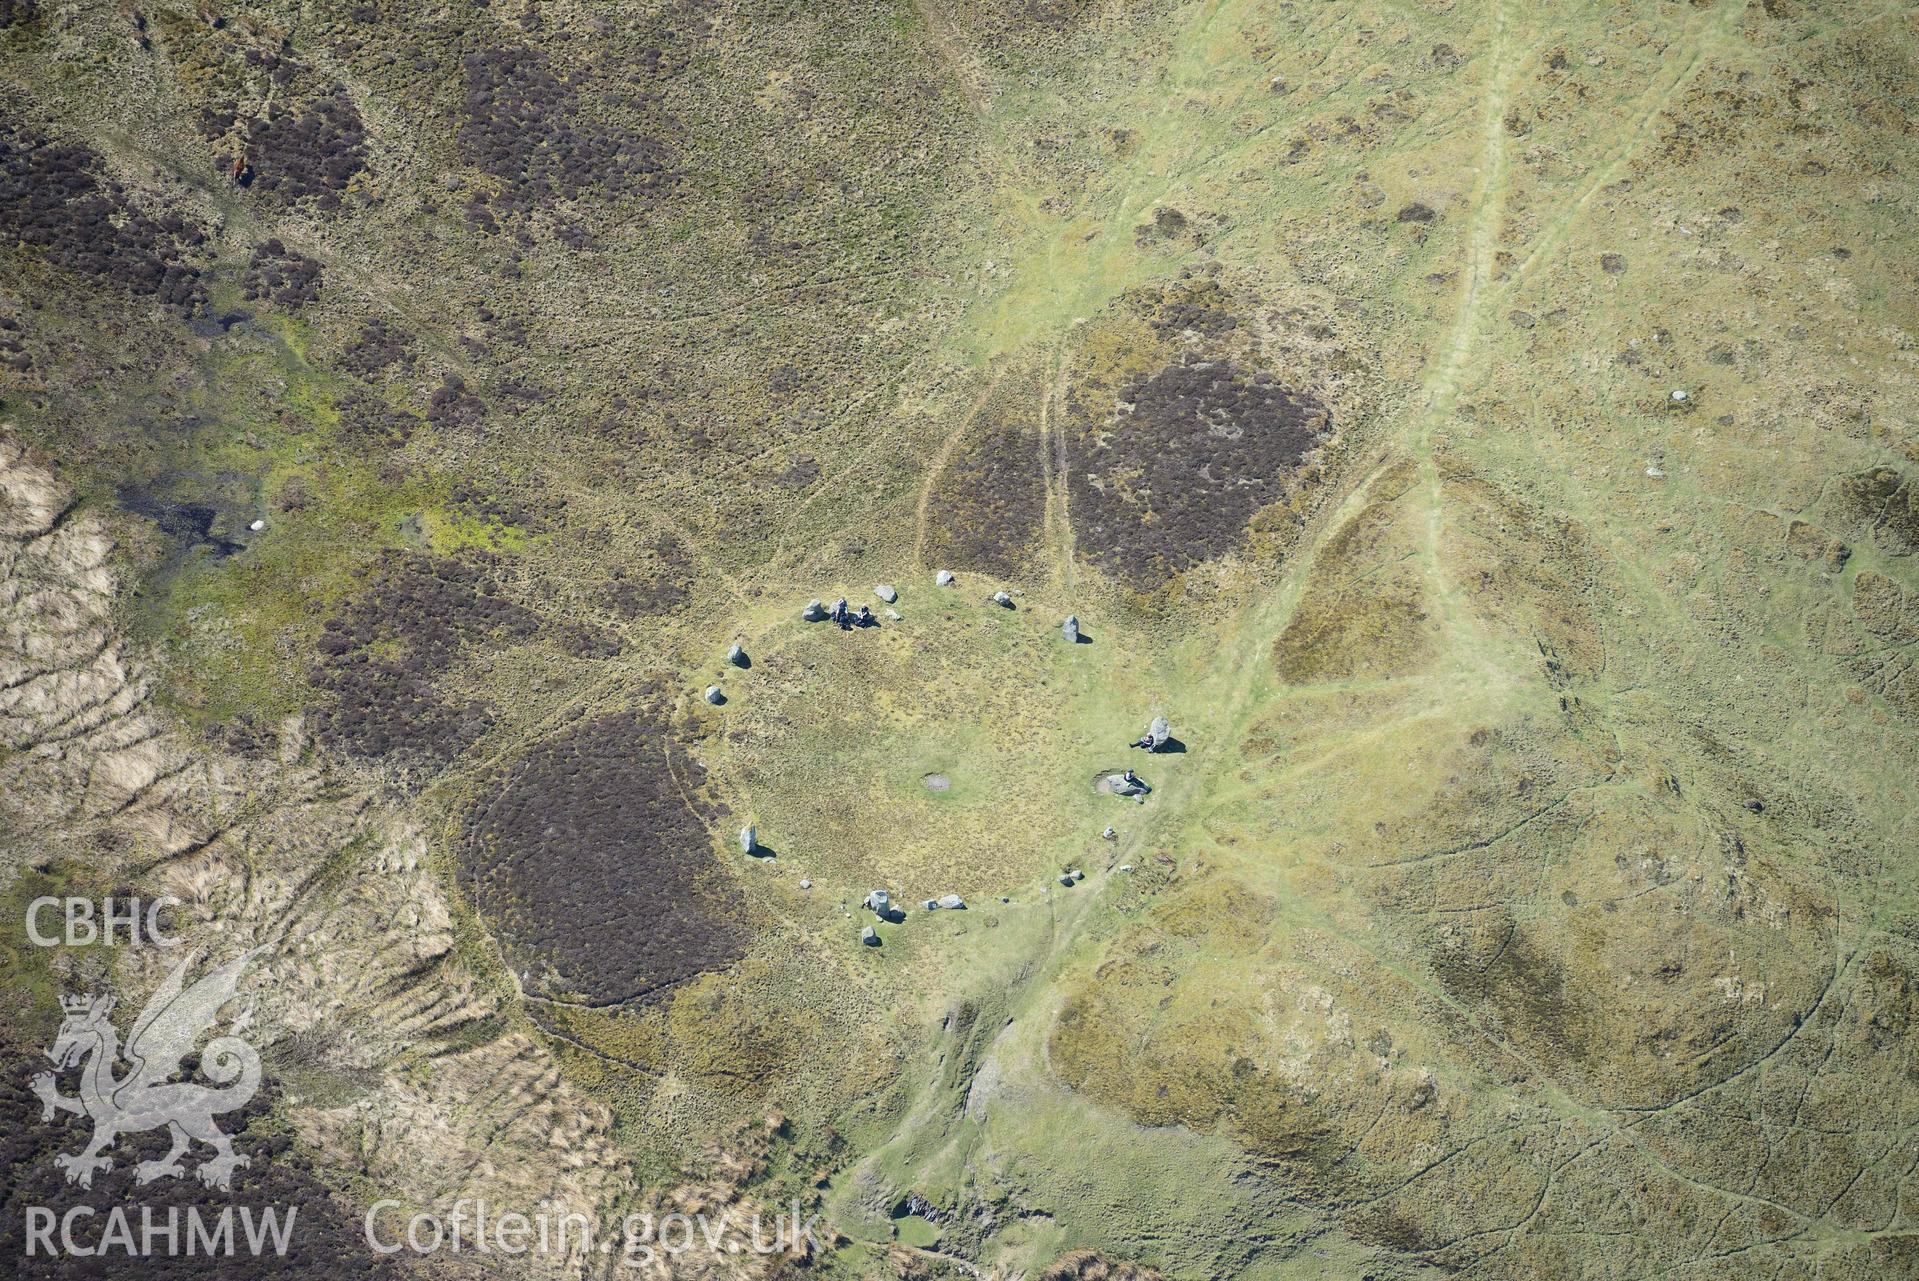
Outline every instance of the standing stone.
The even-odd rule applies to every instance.
[[[956,894],[948,894],[941,897],[937,902],[938,907],[948,910],[964,910],[966,905],[962,897]]]
[[[720,685],[713,685],[706,688],[704,698],[709,704],[718,705],[726,700]]]
[[[946,570],[942,570],[937,572],[935,579],[936,586],[941,587],[947,587],[953,585],[955,578],[951,572]]]
[[[992,598],[992,602],[1004,608],[1009,609],[1014,608],[1014,603],[1011,596],[1006,592],[1002,590],[995,593]]]
[[[896,588],[890,585],[883,584],[875,587],[875,595],[884,602],[888,604],[896,603],[898,597],[898,593]]]
[[[869,893],[864,902],[864,907],[883,917],[891,910],[892,904],[889,892],[883,889],[875,889]]]
[[[748,824],[741,829],[739,840],[742,853],[749,855],[753,855],[758,847],[756,829],[754,825]]]
[[[1170,726],[1166,717],[1162,716],[1155,718],[1151,723],[1148,733],[1155,750],[1163,746],[1170,738]]]
[[[729,663],[736,667],[745,667],[747,663],[747,656],[741,644],[735,642],[729,650],[727,657]]]
[[[860,937],[862,944],[871,947],[880,947],[880,939],[875,928],[871,926],[863,927]]]
[[[802,621],[813,622],[823,621],[827,616],[824,604],[821,600],[816,599],[809,602],[802,612]]]
[[[1062,626],[1062,634],[1067,644],[1078,644],[1080,637],[1080,624],[1076,615],[1069,615],[1065,620]]]

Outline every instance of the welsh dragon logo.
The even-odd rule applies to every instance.
[[[173,1146],[163,1159],[140,1162],[134,1173],[139,1184],[186,1173],[180,1160],[194,1139],[215,1149],[215,1155],[199,1164],[194,1172],[207,1186],[228,1191],[234,1169],[250,1164],[247,1157],[234,1153],[231,1139],[214,1123],[214,1116],[240,1108],[253,1097],[261,1081],[260,1057],[253,1047],[236,1035],[238,1025],[206,1042],[199,1068],[215,1087],[173,1079],[182,1072],[182,1061],[234,993],[242,970],[261,949],[253,949],[207,973],[182,990],[190,959],[181,962],[155,992],[134,1023],[124,1053],[109,1018],[116,1004],[114,996],[62,997],[65,1018],[48,1056],[61,1072],[84,1062],[77,1098],[57,1093],[57,1072],[41,1072],[31,1083],[47,1120],[60,1110],[84,1115],[94,1122],[94,1135],[82,1152],[54,1157],[69,1182],[90,1188],[94,1172],[113,1167],[107,1151],[118,1135],[167,1127]],[[115,1062],[122,1057],[131,1067],[122,1077],[114,1076]]]

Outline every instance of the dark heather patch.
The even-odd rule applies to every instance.
[[[430,394],[426,414],[428,421],[439,427],[463,427],[475,425],[485,416],[485,404],[468,390],[464,380],[460,375],[449,373],[443,376],[442,383]]]
[[[1242,546],[1251,517],[1284,495],[1289,479],[1327,432],[1327,413],[1311,396],[1289,390],[1268,373],[1248,371],[1230,360],[1208,361],[1190,355],[1148,376],[1137,377],[1119,393],[1119,410],[1102,425],[1072,442],[1071,511],[1080,552],[1113,578],[1139,590],[1156,589],[1177,574]]]
[[[267,300],[292,310],[319,299],[323,275],[322,265],[316,260],[287,249],[278,238],[273,238],[253,250],[243,278],[244,296],[250,301]]]
[[[147,215],[129,201],[125,188],[105,177],[102,157],[86,146],[51,141],[24,123],[0,117],[0,245],[34,250],[61,268],[119,285],[132,294],[151,297],[188,314],[205,309],[206,291],[195,258],[207,239],[203,230],[175,214]]]
[[[252,120],[246,132],[245,159],[252,172],[250,187],[284,206],[310,200],[320,211],[336,211],[353,177],[367,166],[366,133],[359,114],[343,91],[336,91],[311,102],[274,110],[268,118]]]
[[[1870,532],[1875,542],[1890,555],[1906,556],[1919,549],[1919,484],[1891,468],[1879,467],[1840,478],[1837,487],[1837,504],[1848,519]]]
[[[533,48],[494,48],[468,55],[464,63],[466,83],[465,118],[457,136],[465,159],[500,181],[502,187],[490,202],[494,209],[522,214],[586,196],[647,198],[663,191],[675,180],[670,149],[661,140],[605,122],[582,97],[578,83],[557,70],[544,52]],[[497,221],[481,195],[469,200],[468,222],[485,230],[497,230]]]
[[[109,1150],[113,1168],[96,1172],[90,1189],[69,1185],[53,1157],[82,1151],[94,1129],[87,1118],[62,1111],[45,1120],[29,1082],[50,1065],[36,1052],[8,1046],[0,1052],[0,1113],[9,1119],[0,1136],[0,1255],[10,1260],[10,1274],[22,1281],[115,1281],[130,1277],[252,1281],[256,1278],[368,1279],[375,1281],[409,1276],[403,1268],[368,1250],[357,1211],[335,1200],[336,1174],[318,1168],[269,1117],[277,1092],[269,1079],[246,1106],[215,1118],[250,1164],[234,1170],[229,1192],[205,1187],[191,1170],[213,1150],[197,1143],[182,1159],[189,1173],[140,1185],[134,1175],[139,1162],[164,1158],[171,1142],[165,1128],[119,1135]],[[90,1206],[103,1216],[110,1207],[125,1207],[136,1248],[142,1232],[141,1207],[150,1207],[155,1226],[164,1229],[170,1212],[177,1216],[183,1247],[191,1209],[213,1231],[223,1211],[232,1210],[235,1253],[229,1257],[166,1253],[164,1236],[157,1238],[157,1253],[130,1261],[117,1247],[94,1256],[27,1254],[26,1209],[44,1206],[60,1217],[76,1206]],[[257,1258],[247,1247],[240,1206],[257,1216],[266,1207],[294,1215],[286,1256],[277,1256],[270,1242]],[[76,1244],[90,1247],[102,1241],[103,1218],[76,1217]],[[115,1014],[123,1029],[132,1011]],[[70,1073],[60,1088],[72,1092]]]
[[[1521,925],[1511,924],[1509,937],[1487,962],[1481,962],[1468,950],[1440,953],[1433,968],[1448,996],[1477,1011],[1494,1014],[1505,1034],[1534,1051],[1551,1051],[1555,1061],[1577,1067],[1595,1063],[1606,1049],[1597,1038],[1595,1012],[1559,958]]]
[[[418,357],[412,335],[406,331],[389,326],[384,319],[376,317],[365,324],[356,338],[343,349],[340,363],[346,370],[364,377],[378,376],[395,367],[408,372],[417,364]]]
[[[703,972],[726,968],[742,955],[750,936],[714,854],[706,823],[718,816],[704,793],[704,771],[661,725],[639,714],[622,712],[593,719],[537,745],[495,776],[470,814],[461,850],[462,883],[531,991],[604,1005],[651,999]]]
[[[405,445],[420,421],[415,415],[394,408],[373,395],[354,389],[344,394],[336,404],[340,414],[340,433],[344,441],[358,448],[393,450]]]
[[[547,532],[553,528],[552,517],[567,507],[566,498],[554,496],[543,499],[544,507],[537,506],[501,486],[487,485],[474,480],[455,481],[449,491],[448,508],[458,514],[480,522],[513,527],[532,533]]]
[[[313,713],[317,738],[327,747],[361,758],[390,758],[407,765],[437,770],[474,743],[493,724],[493,710],[482,701],[444,696],[434,687],[437,676],[472,647],[521,642],[533,637],[538,621],[529,611],[504,599],[486,561],[473,563],[395,551],[368,571],[366,586],[324,624],[311,684],[333,697]]]
[[[929,551],[935,559],[958,568],[987,570],[1004,575],[1016,575],[1027,562],[1039,538],[1044,518],[1046,495],[1038,430],[1024,421],[996,424],[970,440],[938,480]]]

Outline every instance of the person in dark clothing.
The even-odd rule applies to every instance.
[[[852,624],[848,608],[848,602],[842,597],[834,604],[831,617],[834,622],[843,629],[850,629]]]
[[[1142,748],[1150,752],[1155,751],[1155,743],[1152,735],[1149,731],[1138,740],[1129,745],[1133,748]]]
[[[875,620],[868,606],[862,605],[854,624],[862,629],[874,625]]]

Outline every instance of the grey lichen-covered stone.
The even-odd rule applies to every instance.
[[[892,901],[889,892],[883,889],[876,889],[871,891],[864,901],[864,906],[877,914],[884,915],[892,909]]]
[[[750,855],[754,853],[757,848],[757,835],[755,825],[748,824],[742,828],[739,837],[740,847],[743,853]]]
[[[950,571],[942,570],[937,572],[935,579],[936,586],[941,587],[947,587],[952,585],[955,581],[955,577]]]
[[[880,939],[875,928],[871,926],[867,926],[862,929],[860,937],[862,944],[871,947],[880,947]]]
[[[1014,609],[1014,601],[1008,593],[1002,590],[995,593],[991,599],[993,603],[1007,609]]]
[[[704,692],[705,701],[714,705],[719,705],[725,701],[725,697],[720,685],[710,685]]]
[[[802,611],[802,621],[813,622],[822,621],[828,616],[823,601],[816,599],[809,602]]]
[[[745,667],[747,659],[746,652],[741,644],[735,642],[729,650],[727,657],[728,662],[737,667]]]
[[[898,592],[896,588],[890,585],[883,584],[875,587],[875,595],[885,603],[892,604],[898,600]]]
[[[1164,745],[1170,738],[1170,727],[1168,719],[1162,715],[1152,720],[1148,733],[1155,748]]]
[[[947,910],[965,910],[966,904],[962,897],[956,894],[947,894],[937,900],[937,907]]]
[[[1076,615],[1069,615],[1062,625],[1062,635],[1068,644],[1077,644],[1080,638],[1080,624]]]

